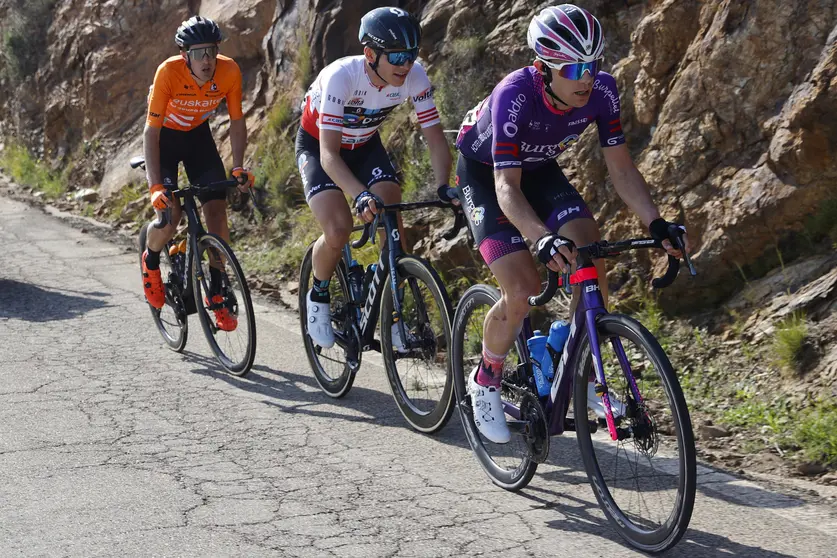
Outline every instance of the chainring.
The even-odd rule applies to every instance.
[[[520,418],[527,423],[524,430],[524,437],[531,459],[537,463],[544,463],[548,457],[550,446],[550,440],[545,412],[538,398],[528,390],[515,387],[514,391],[520,396]]]

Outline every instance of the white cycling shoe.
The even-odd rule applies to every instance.
[[[469,378],[469,379],[469,391],[471,395],[474,421],[480,433],[491,442],[498,443],[507,443],[511,438],[501,400],[500,388],[480,386],[475,380],[479,370],[479,364]]]
[[[603,399],[595,394],[595,382],[588,382],[587,395],[587,400],[588,406],[596,415],[600,419],[606,419],[606,414]],[[609,396],[612,414],[615,418],[626,415],[626,409],[624,404],[610,391]]]
[[[308,334],[314,344],[324,348],[329,348],[333,346],[335,342],[334,332],[331,320],[330,303],[325,303],[315,302],[311,300],[311,296],[313,289],[308,291],[307,300],[307,328]]]

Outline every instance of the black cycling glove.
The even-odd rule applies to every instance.
[[[554,255],[558,253],[558,249],[562,246],[566,246],[571,250],[575,249],[575,245],[570,239],[560,236],[556,233],[547,233],[536,242],[537,256],[540,262],[546,265],[552,260]],[[569,266],[570,264],[562,254],[562,256]]]
[[[380,211],[384,204],[381,198],[369,191],[362,191],[355,199],[355,209],[357,215],[362,215],[365,210],[369,207],[369,202],[374,200],[377,209]]]
[[[651,237],[658,241],[669,240],[672,242],[676,242],[676,240],[686,233],[686,227],[680,224],[669,222],[662,218],[657,218],[650,223],[649,230]]]

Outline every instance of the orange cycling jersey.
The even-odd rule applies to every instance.
[[[218,54],[214,77],[199,88],[184,59],[180,56],[173,56],[162,63],[158,68],[149,95],[146,125],[157,128],[163,127],[188,132],[206,121],[225,97],[231,121],[242,118],[242,79],[239,67],[231,58]]]

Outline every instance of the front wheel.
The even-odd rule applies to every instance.
[[[594,378],[594,357],[589,337],[585,332],[580,345],[574,379],[574,415],[589,420],[576,420],[577,438],[587,473],[599,504],[613,526],[631,545],[643,551],[653,553],[661,552],[675,545],[687,530],[694,504],[696,485],[696,456],[691,422],[684,396],[669,359],[653,335],[634,319],[621,315],[604,315],[596,323],[603,370],[619,440],[613,440],[603,419],[588,408],[589,381]],[[601,426],[596,433],[591,432],[588,421],[598,421]],[[600,405],[599,415],[605,408]]]
[[[256,341],[255,316],[249,289],[240,266],[234,254],[225,241],[216,235],[207,233],[198,240],[193,265],[193,290],[199,319],[211,349],[222,366],[230,373],[237,376],[244,376],[251,368],[255,359]]]
[[[475,285],[466,291],[459,303],[454,318],[452,330],[452,354],[451,365],[457,405],[466,436],[479,463],[494,484],[507,490],[516,491],[527,486],[536,471],[538,463],[534,460],[525,436],[520,432],[512,431],[511,441],[504,444],[493,443],[481,435],[474,421],[471,396],[468,390],[469,377],[473,374],[482,357],[482,343],[484,324],[487,312],[500,300],[500,291],[487,285]],[[521,333],[507,356],[503,368],[503,384],[501,395],[503,401],[520,408],[524,402],[528,382],[525,339]]]
[[[428,433],[436,432],[446,424],[452,414],[454,405],[453,388],[449,364],[451,303],[443,283],[429,263],[413,256],[404,256],[396,263],[398,287],[395,294],[401,303],[401,324],[393,322],[394,300],[391,281],[388,275],[383,288],[380,318],[381,349],[392,394],[400,411],[409,424],[418,431]]]

